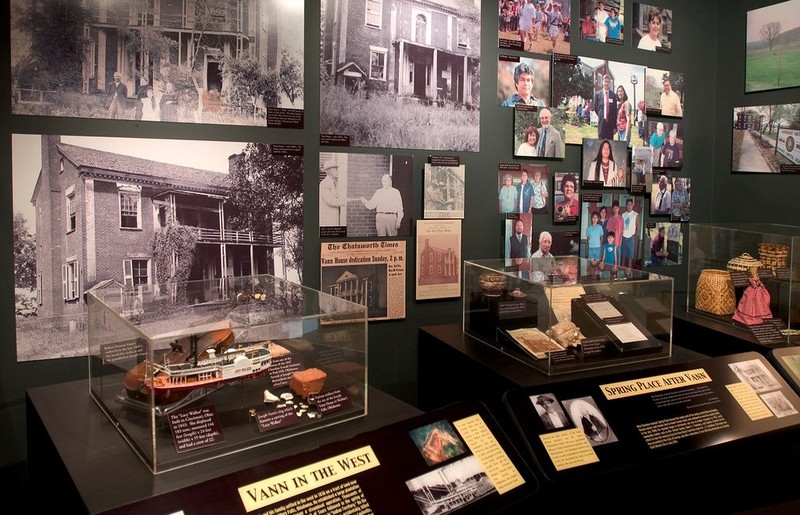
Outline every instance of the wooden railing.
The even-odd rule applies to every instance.
[[[269,235],[247,231],[226,230],[222,231],[208,228],[191,227],[196,233],[200,242],[209,243],[247,243],[279,245],[283,244],[282,234],[276,233]]]

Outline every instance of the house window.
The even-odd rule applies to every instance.
[[[422,14],[417,14],[415,24],[416,31],[415,32],[415,41],[419,43],[426,43],[427,25],[427,18]]]
[[[459,47],[466,48],[469,46],[469,38],[467,29],[469,25],[459,20],[457,22],[457,44]]]
[[[130,259],[123,261],[123,282],[126,287],[136,287],[150,284],[150,259]]]
[[[365,24],[370,27],[381,28],[382,24],[382,0],[366,0],[366,9]]]
[[[139,192],[121,191],[119,193],[120,217],[120,227],[128,229],[141,229],[140,203],[141,197]]]
[[[387,48],[370,47],[370,79],[386,80],[386,72]]]
[[[75,260],[70,260],[66,265],[62,265],[62,292],[64,301],[71,301],[79,299],[79,263]]]
[[[66,229],[67,233],[75,231],[77,227],[76,222],[76,213],[75,196],[74,191],[68,190],[66,197],[67,225]]]

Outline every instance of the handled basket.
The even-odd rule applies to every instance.
[[[749,272],[756,275],[758,268],[763,266],[761,262],[747,253],[740,254],[740,256],[730,259],[727,264],[727,269],[731,271],[736,271]]]
[[[736,307],[735,300],[735,291],[728,270],[708,269],[703,269],[698,278],[695,295],[695,309],[717,315],[729,315],[735,312]]]

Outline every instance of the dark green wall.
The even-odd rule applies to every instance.
[[[729,113],[734,103],[744,99],[742,62],[744,10],[754,2],[741,0],[721,2],[719,13],[716,0],[664,0],[661,5],[674,9],[674,49],[671,56],[636,50],[629,46],[617,47],[578,40],[577,6],[573,11],[573,54],[685,72],[687,79],[684,126],[686,145],[684,173],[693,178],[692,220],[704,221],[733,219],[734,205],[749,205],[781,194],[778,212],[788,224],[792,208],[785,185],[796,185],[797,178],[731,177],[726,168],[730,149]],[[305,145],[306,237],[304,284],[319,287],[319,243],[317,225],[317,179],[319,143],[318,56],[319,2],[306,1],[306,129],[298,131],[214,126],[140,124],[102,120],[58,119],[10,116],[10,83],[0,80],[1,156],[0,203],[5,208],[0,218],[0,241],[11,242],[12,213],[10,136],[11,132],[220,140],[298,143]],[[512,110],[495,105],[495,96],[498,50],[495,0],[483,0],[482,59],[481,152],[459,155],[466,166],[466,214],[463,224],[462,256],[468,260],[500,257],[501,221],[496,213],[497,163],[512,160]],[[10,244],[0,255],[0,385],[0,468],[14,470],[26,459],[25,389],[87,377],[85,358],[16,363],[13,307],[13,256]],[[419,326],[461,322],[461,300],[414,301],[413,262],[409,260],[406,319],[369,323],[369,382],[411,403],[416,401],[417,335]],[[411,217],[421,218],[422,167],[431,152],[414,150],[415,196]],[[550,171],[579,171],[580,146],[568,146],[564,162],[552,161]],[[0,62],[5,79],[9,76],[9,24],[7,15],[3,17]],[[676,277],[675,291],[685,291],[685,268],[681,266],[657,270]],[[534,230],[552,228],[550,222],[535,219]],[[406,150],[354,149],[358,152],[402,152]],[[409,257],[415,255],[414,238],[407,239]],[[443,373],[459,373],[441,364]],[[718,101],[716,82],[723,86]],[[626,12],[631,13],[631,2],[625,1]],[[755,208],[739,216],[752,216]]]

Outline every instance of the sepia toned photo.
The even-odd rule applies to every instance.
[[[165,283],[199,281],[206,286],[190,293],[187,301],[199,304],[224,301],[223,278],[268,274],[301,283],[303,264],[303,148],[299,145],[154,139],[13,134],[12,139],[12,181],[14,188],[14,215],[17,358],[22,361],[78,356],[86,354],[87,292],[116,287],[130,292],[130,300],[143,304],[170,293]]]
[[[320,132],[323,138],[344,139],[350,147],[367,147],[445,150],[468,152],[479,152],[480,96],[480,4],[467,0],[431,0],[423,5],[411,0],[397,0],[350,2],[342,0],[321,1]]]
[[[416,247],[418,253],[416,263],[416,300],[459,297],[460,293],[461,265],[461,220],[417,220]]]
[[[790,0],[747,11],[745,74],[745,93],[795,87],[800,86],[800,67],[789,65],[800,59],[800,37],[797,30],[800,25],[800,0]]]
[[[631,146],[641,145],[641,123],[645,115],[644,92],[646,70],[645,66],[579,56],[566,56],[558,55],[553,57],[553,71],[552,102],[556,125],[563,126],[564,143],[581,145],[584,138],[604,138],[612,140],[626,141]]]
[[[672,10],[661,7],[636,2],[632,2],[633,21],[632,40],[633,47],[642,50],[663,53],[671,53],[673,40],[672,24],[673,20]]]
[[[430,219],[455,218],[464,219],[465,183],[465,165],[461,164],[453,166],[447,165],[436,165],[425,162],[424,171],[423,218]]]
[[[319,213],[320,237],[390,237],[411,235],[412,226],[410,213],[413,195],[413,160],[411,155],[388,155],[320,152]]]
[[[304,3],[275,0],[188,0],[181,2],[123,0],[112,2],[52,1],[34,2],[11,0],[11,30],[12,114],[27,115],[277,127],[304,128]]]

